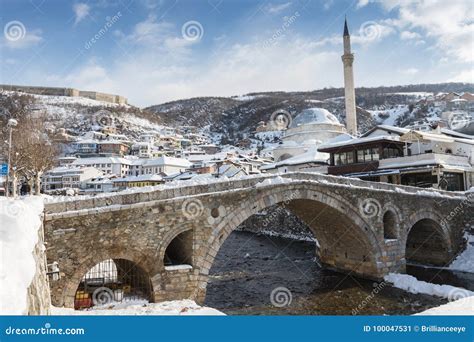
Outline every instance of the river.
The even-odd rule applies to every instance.
[[[419,294],[412,294],[388,285],[324,269],[319,266],[315,257],[315,246],[313,242],[300,241],[245,232],[235,231],[229,237],[221,248],[211,269],[205,304],[231,315],[410,315],[446,303],[445,299]],[[435,283],[446,283],[467,288],[474,286],[473,275],[416,267],[408,267],[407,271],[421,280],[431,281]],[[273,303],[271,299],[274,290]],[[278,291],[280,296],[274,296]]]

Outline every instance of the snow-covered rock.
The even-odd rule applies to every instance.
[[[467,233],[466,232],[465,237],[467,240],[467,245],[465,250],[459,255],[457,257],[452,263],[449,267],[449,269],[459,271],[474,273],[474,236]]]
[[[406,274],[390,273],[384,277],[384,280],[393,284],[393,286],[415,294],[426,294],[446,298],[449,300],[455,300],[468,297],[474,296],[474,292],[461,288],[448,285],[442,285],[434,284],[419,280],[412,276]]]

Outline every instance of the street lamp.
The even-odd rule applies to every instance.
[[[12,140],[12,135],[13,127],[16,127],[18,123],[16,119],[10,118],[8,121],[7,126],[9,130],[8,151],[8,156],[6,182],[6,191],[5,193],[6,197],[9,197],[9,188],[11,161]]]

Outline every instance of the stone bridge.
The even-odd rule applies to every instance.
[[[203,302],[209,273],[216,255],[227,237],[248,218],[273,205],[279,204],[289,209],[307,225],[319,243],[316,251],[323,266],[362,277],[379,279],[389,272],[405,272],[406,260],[421,264],[444,265],[450,263],[463,246],[463,231],[473,217],[472,199],[464,193],[456,193],[364,181],[354,179],[309,173],[290,173],[282,175],[260,176],[234,180],[217,181],[204,185],[192,185],[176,187],[165,186],[107,195],[52,202],[45,205],[44,226],[48,264],[57,262],[60,270],[60,280],[50,281],[54,305],[72,307],[78,286],[87,271],[100,262],[110,259],[137,265],[146,275],[152,302],[188,298]]]

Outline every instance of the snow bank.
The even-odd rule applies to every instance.
[[[289,178],[284,178],[280,176],[278,176],[274,178],[268,178],[256,184],[256,186],[257,188],[266,186],[280,184],[291,183],[293,179]]]
[[[464,298],[446,304],[438,307],[432,308],[415,315],[474,315],[474,297],[468,297]]]
[[[384,280],[391,283],[396,287],[402,289],[411,293],[418,294],[418,293],[431,295],[446,298],[451,301],[452,300],[474,296],[474,292],[461,288],[448,285],[439,285],[420,281],[414,277],[406,274],[402,274],[390,273],[384,277]]]
[[[76,310],[68,308],[62,308],[52,307],[52,315],[200,315],[204,316],[211,315],[225,315],[225,314],[215,309],[206,307],[201,307],[191,300],[180,300],[178,301],[171,301],[159,303],[149,303],[145,301],[135,301],[120,303],[113,303],[103,306],[94,308],[90,310]]]
[[[465,233],[465,237],[467,240],[467,244],[466,248],[452,263],[449,267],[450,270],[462,271],[467,272],[474,273],[474,236],[467,233]]]
[[[31,283],[36,271],[36,264],[32,253],[38,241],[38,230],[41,226],[41,221],[40,216],[43,211],[43,201],[41,197],[26,197],[22,199],[14,199],[0,198],[0,249],[1,253],[0,268],[0,315],[13,314],[18,315],[23,314],[27,314],[27,292],[28,288]]]

